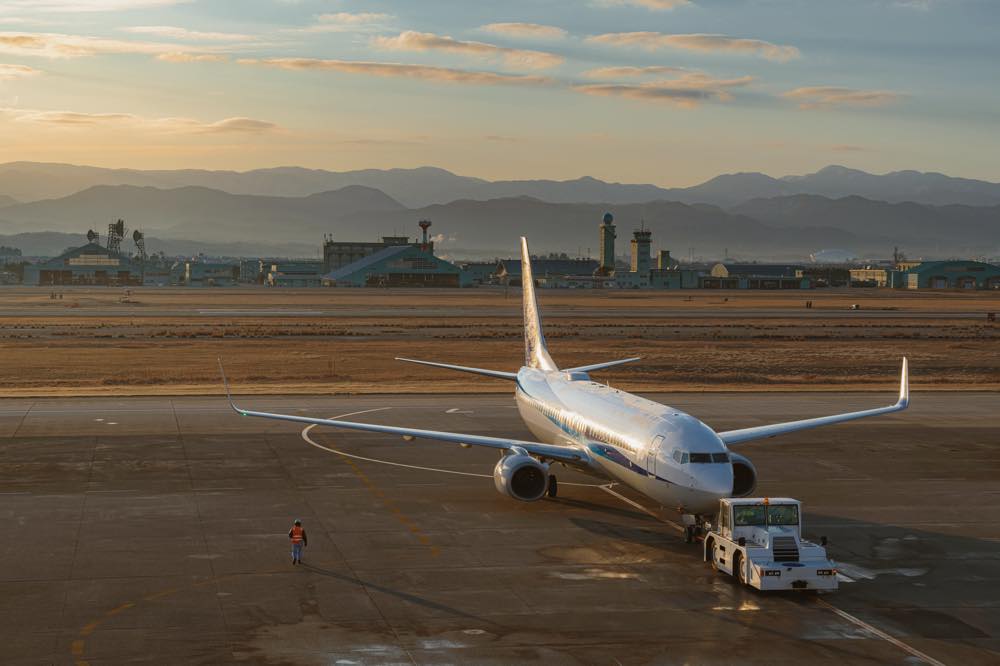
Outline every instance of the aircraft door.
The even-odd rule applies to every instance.
[[[647,473],[651,476],[656,476],[656,458],[664,439],[664,436],[657,435],[653,440],[647,451],[646,465]]]

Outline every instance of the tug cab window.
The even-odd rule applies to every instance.
[[[734,526],[766,526],[767,514],[764,504],[754,504],[752,505],[737,505],[733,507]]]
[[[770,505],[767,510],[768,516],[768,525],[789,525],[793,526],[799,524],[799,513],[797,505]]]

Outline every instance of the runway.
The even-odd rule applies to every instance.
[[[555,664],[746,663],[994,664],[1000,657],[1000,397],[995,393],[917,393],[906,413],[738,446],[759,468],[759,495],[789,495],[803,500],[806,536],[828,535],[831,554],[846,577],[838,593],[821,596],[756,594],[713,572],[667,521],[676,517],[617,487],[625,502],[588,477],[559,470],[561,497],[524,505],[498,495],[489,477],[497,453],[430,442],[318,429],[306,433],[292,424],[239,418],[219,398],[15,400],[0,401],[0,623],[0,662],[30,664],[185,663],[406,664],[546,662]],[[529,438],[508,396],[390,396],[278,398],[241,398],[246,407],[327,416],[388,407],[356,418],[392,424]],[[893,400],[891,395],[773,394],[653,395],[722,429],[856,409]],[[289,564],[286,534],[293,518],[302,518],[310,538],[303,567]]]

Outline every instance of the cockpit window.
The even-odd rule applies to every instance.
[[[768,525],[799,525],[799,514],[797,505],[768,505]]]
[[[762,526],[766,525],[767,516],[764,505],[760,504],[752,505],[737,505],[733,507],[734,521],[734,526]]]
[[[712,463],[712,454],[706,453],[693,453],[693,451],[690,455],[690,459],[691,463]]]
[[[681,460],[681,453],[679,449],[674,449],[672,455],[673,459],[680,464]]]
[[[712,453],[712,461],[716,463],[724,463],[729,462],[728,454],[724,453]]]

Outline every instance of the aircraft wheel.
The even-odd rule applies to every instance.
[[[557,477],[554,475],[550,475],[547,493],[549,498],[556,498],[558,495],[558,486]]]
[[[718,572],[719,570],[718,564],[715,556],[714,549],[714,539],[709,539],[706,544],[706,557],[710,563],[713,572]]]

